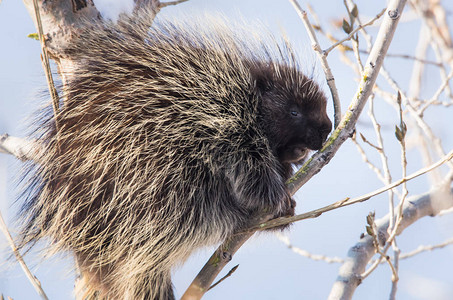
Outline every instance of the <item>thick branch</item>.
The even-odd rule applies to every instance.
[[[181,298],[183,300],[193,300],[200,299],[209,289],[215,278],[231,259],[233,254],[254,234],[254,231],[244,232],[245,233],[238,234],[224,242],[212,255]],[[269,219],[273,216],[271,215],[258,218],[255,223],[261,223]]]
[[[328,299],[330,300],[343,299],[341,300],[351,299],[356,288],[361,282],[361,274],[364,272],[367,265],[374,255],[376,251],[372,236],[366,235],[357,244],[350,248],[347,258],[340,269],[337,279],[333,286]],[[401,234],[403,230],[421,218],[427,216],[431,216],[435,215],[444,209],[447,209],[453,206],[452,188],[445,190],[445,184],[429,193],[421,196],[416,196],[407,200],[403,208],[403,218],[398,228],[397,235]],[[388,230],[390,219],[390,213],[384,217],[376,221],[377,232],[379,239],[384,241],[388,239],[389,235]]]
[[[312,157],[295,175],[288,184],[291,191],[295,192],[312,177],[325,165],[329,162],[345,140],[349,138],[354,131],[355,125],[366,102],[371,93],[386,53],[390,44],[406,1],[404,0],[392,0],[388,6],[375,43],[367,60],[358,89],[352,101],[339,126],[333,133],[322,149],[316,153]]]
[[[13,155],[17,158],[21,160],[32,160],[39,152],[41,148],[40,144],[38,142],[16,137],[10,136],[8,134],[4,134],[0,136],[0,153],[4,153]]]
[[[352,134],[359,116],[371,92],[383,62],[384,58],[392,39],[405,4],[407,0],[391,0],[385,14],[375,43],[367,60],[359,87],[350,105],[341,122],[322,149],[312,156],[308,161],[295,175],[288,183],[289,191],[293,194],[314,175],[319,172],[321,168],[327,164],[341,146]],[[221,249],[227,249],[232,256],[239,248],[252,234],[236,235],[226,240],[212,256],[191,284],[181,299],[200,299],[212,283],[217,275],[224,266],[224,264],[213,264],[212,261],[221,261],[220,253],[225,252]],[[207,266],[211,270],[208,274],[204,271]],[[197,291],[196,295],[192,295],[191,291]]]
[[[100,19],[100,14],[91,0],[79,1],[61,0],[55,1],[40,1],[38,3],[45,43],[47,49],[52,58],[58,61],[61,59],[71,59],[65,54],[65,50],[76,36],[77,32],[86,28],[87,24],[86,20],[96,19]],[[24,3],[37,28],[38,28],[33,1],[34,0],[23,0]]]
[[[39,1],[38,5],[41,19],[44,40],[44,44],[51,58],[54,59],[58,66],[58,72],[62,77],[63,83],[67,82],[65,76],[72,73],[73,63],[71,56],[66,53],[67,46],[73,43],[80,33],[86,30],[90,30],[91,23],[90,20],[100,20],[101,16],[99,12],[96,8],[92,0],[56,0],[54,1]],[[159,0],[136,0],[135,17],[143,17],[138,12],[142,12],[146,13],[146,18],[149,22],[150,26],[156,14],[161,8]],[[23,1],[37,28],[38,28],[33,1],[34,0],[23,0]],[[138,8],[146,8],[139,11]]]

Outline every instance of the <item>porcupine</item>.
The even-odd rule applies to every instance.
[[[271,38],[242,40],[233,31],[222,25],[193,25],[159,20],[150,28],[139,22],[119,26],[105,21],[82,33],[68,51],[76,65],[63,89],[63,103],[55,121],[51,118],[42,121],[44,148],[31,170],[33,180],[22,213],[25,223],[22,235],[25,244],[49,237],[53,243],[49,252],[68,251],[73,252],[84,279],[86,296],[95,295],[100,299],[173,299],[171,272],[174,266],[184,262],[190,254],[200,247],[217,244],[236,231],[246,228],[252,216],[265,212],[279,216],[294,215],[294,204],[284,182],[292,175],[292,164],[300,163],[308,151],[320,149],[331,129],[331,123],[326,113],[326,97],[317,84],[303,73],[290,47]]]

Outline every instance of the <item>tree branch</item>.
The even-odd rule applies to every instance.
[[[42,299],[47,300],[48,300],[48,298],[46,294],[42,288],[40,281],[34,276],[26,264],[19,252],[7,227],[2,216],[1,211],[0,213],[0,231],[2,231],[8,242],[8,243],[25,274],[35,289]]]
[[[317,54],[320,59],[322,67],[324,71],[326,78],[327,83],[331,92],[334,109],[334,128],[337,128],[341,120],[341,105],[339,97],[337,87],[336,89],[335,79],[332,73],[329,65],[327,61],[327,53],[324,51],[322,51],[313,28],[308,19],[306,11],[304,11],[296,0],[289,0],[294,7],[299,16],[302,20],[310,39],[312,43],[312,47]]]
[[[392,39],[402,12],[405,6],[406,0],[391,0],[388,6],[381,25],[377,38],[366,63],[358,89],[350,105],[341,122],[321,150],[314,154],[288,182],[288,189],[292,195],[304,184],[312,177],[319,172],[321,168],[327,164],[341,146],[353,133],[355,125],[362,110],[371,92],[383,62],[384,58]],[[207,290],[226,263],[218,264],[217,262],[222,261],[220,254],[227,250],[231,257],[253,233],[242,233],[244,234],[235,235],[226,240],[211,257],[183,295],[182,299],[200,299]],[[209,268],[209,272],[205,271]]]
[[[315,218],[326,212],[354,204],[366,201],[375,196],[381,194],[424,174],[452,160],[453,156],[453,150],[444,157],[435,163],[419,170],[411,174],[385,186],[361,196],[353,198],[346,198],[329,205],[301,214],[290,217],[282,217],[270,220],[256,225],[248,230],[254,232],[258,230],[264,230],[289,224],[300,220]]]
[[[10,154],[23,161],[28,160],[33,160],[39,152],[41,148],[40,144],[36,141],[27,140],[27,139],[10,136],[8,134],[4,134],[0,136],[0,153]]]
[[[362,275],[367,265],[376,252],[372,236],[366,235],[356,244],[349,249],[348,256],[341,267],[336,281],[333,286],[328,299],[330,300],[343,299],[341,300],[351,299],[355,290],[362,280]],[[446,182],[448,185],[443,184],[429,193],[407,199],[403,207],[402,220],[398,227],[397,235],[401,234],[406,228],[421,218],[427,216],[433,216],[442,210],[453,207],[453,198],[452,196],[453,188],[449,188],[452,178],[450,177]],[[384,217],[376,221],[377,232],[380,239],[386,241],[389,237],[387,230],[389,226],[391,216],[389,214]]]
[[[39,33],[39,23],[42,23],[42,33],[45,46],[49,52],[50,57],[58,62],[61,59],[71,59],[64,51],[77,35],[75,34],[81,30],[86,29],[87,24],[86,20],[99,19],[101,15],[94,5],[92,1],[87,0],[83,1],[77,1],[77,5],[72,1],[65,0],[49,1],[39,1],[38,6],[41,22],[38,22],[35,12],[34,0],[23,0],[24,4],[33,20],[35,25]]]

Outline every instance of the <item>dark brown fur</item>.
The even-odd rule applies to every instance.
[[[292,53],[287,46],[279,46],[274,40],[243,42],[225,26],[191,26],[160,22],[150,31],[141,24],[120,27],[110,24],[101,24],[84,33],[69,52],[77,64],[64,91],[64,103],[58,116],[59,131],[47,120],[43,139],[46,148],[33,171],[34,182],[23,211],[25,222],[23,238],[27,242],[50,236],[53,242],[51,251],[69,250],[73,252],[86,282],[86,295],[93,295],[97,290],[101,297],[112,299],[173,299],[170,274],[173,267],[185,261],[192,252],[201,247],[218,243],[234,232],[246,228],[251,216],[268,210],[278,216],[294,214],[294,206],[284,183],[292,173],[291,164],[300,162],[309,149],[319,149],[330,131],[331,123],[326,114],[326,98],[315,82],[301,73]]]

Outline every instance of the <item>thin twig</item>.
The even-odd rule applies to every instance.
[[[431,47],[437,59],[441,64],[440,70],[440,74],[442,81],[446,81],[448,76],[447,73],[446,67],[441,63],[443,60],[441,52],[437,43],[433,41],[431,44]],[[446,92],[449,98],[451,98],[453,97],[451,89],[449,85],[447,85],[446,88]],[[453,64],[452,62],[449,63]]]
[[[25,274],[34,287],[35,289],[42,299],[48,300],[48,298],[46,294],[42,288],[40,281],[33,275],[20,254],[10,234],[2,216],[1,211],[0,213],[0,229],[3,233],[7,240],[16,258],[23,270]]]
[[[421,245],[416,249],[410,252],[403,254],[401,254],[400,258],[402,259],[406,259],[414,256],[419,254],[423,252],[431,251],[437,249],[441,249],[447,246],[452,245],[453,245],[453,238],[450,238],[442,243],[435,245]]]
[[[355,34],[360,30],[366,27],[371,25],[377,20],[385,13],[386,9],[385,7],[381,12],[376,15],[373,19],[366,23],[357,27],[345,38],[337,42],[322,52],[324,52],[326,56],[327,55],[335,48],[340,45],[349,40],[352,39]]]
[[[379,151],[382,151],[382,147],[377,146],[372,143],[366,139],[366,138],[361,132],[360,135],[363,141],[364,142],[373,148],[374,148]]]
[[[326,78],[326,80],[332,95],[334,110],[334,128],[337,128],[340,123],[342,115],[341,112],[341,105],[340,100],[336,86],[334,77],[327,61],[327,55],[322,51],[313,28],[308,19],[306,11],[301,8],[299,4],[296,0],[289,0],[294,7],[297,13],[303,22],[312,43],[312,46],[315,51],[320,59],[322,68],[323,68]]]
[[[417,5],[417,1],[412,0],[413,7],[418,14],[422,19],[427,27],[430,29],[429,33],[433,36],[431,45],[439,61],[443,60],[442,57],[451,67],[453,64],[453,51],[451,43],[451,37],[448,28],[448,24],[446,21],[446,14],[444,10],[440,5],[435,5],[437,6],[435,11],[431,10],[433,8],[428,6],[426,10],[421,5]],[[448,86],[447,91],[448,97],[452,98],[452,91]],[[441,76],[443,80],[445,80],[446,74],[445,70],[441,71]],[[441,48],[443,54],[438,53],[438,48]],[[439,13],[443,14],[442,18]],[[436,17],[436,21],[432,18]],[[435,23],[440,21],[440,24]]]
[[[356,33],[351,36],[352,44],[352,49],[357,62],[357,65],[361,74],[363,71],[363,65],[362,60],[360,56],[359,49],[359,41],[357,33]],[[349,17],[349,24],[351,28],[350,28],[351,30],[354,25],[354,23],[357,19],[352,12],[352,11],[349,7],[348,2],[347,0],[343,0],[343,2]],[[353,6],[357,13],[358,16],[358,13],[357,6]]]
[[[392,248],[394,253],[394,268],[392,268],[392,286],[390,295],[390,299],[393,300],[396,298],[397,284],[399,280],[398,272],[399,268],[399,260],[400,250],[395,239],[396,238],[396,232],[398,231],[398,227],[401,223],[403,216],[403,211],[404,203],[408,194],[407,186],[406,182],[402,184],[402,195],[401,200],[399,204],[397,218],[397,222],[393,229],[389,226],[390,230],[395,232],[395,234],[390,234],[390,236],[393,236],[393,240],[389,238],[387,242],[392,244]],[[401,104],[401,96],[399,93],[397,100],[399,106],[400,128],[396,127],[396,134],[401,146],[401,153],[402,175],[404,177],[406,177],[407,171],[407,167],[406,148],[405,139],[407,128],[406,130],[406,125],[403,119],[403,112]]]
[[[57,116],[59,109],[59,96],[54,83],[51,71],[48,53],[45,43],[45,40],[43,32],[41,19],[38,2],[37,0],[33,0],[34,10],[37,24],[38,34],[41,46],[42,53],[41,55],[41,59],[45,73],[49,91],[51,95],[54,114],[55,123],[58,130]]]
[[[392,272],[392,283],[391,294],[389,298],[389,299],[394,300],[396,295],[397,285],[397,283],[399,279],[398,274],[399,264],[399,260],[395,261],[397,262],[392,262],[389,256],[384,255],[384,256]],[[395,252],[397,256],[395,257],[399,257],[400,250],[397,246],[395,239],[392,244],[393,246],[394,252]]]
[[[276,234],[277,238],[295,253],[302,256],[315,261],[323,261],[330,264],[333,263],[344,263],[346,259],[339,257],[330,257],[325,255],[315,254],[309,252],[296,246],[292,245],[288,237],[281,234]],[[428,252],[447,247],[453,245],[453,238],[450,238],[441,243],[433,245],[421,245],[414,250],[406,253],[402,253],[398,256],[400,260],[408,259],[425,252]],[[378,260],[374,260],[369,262],[369,264],[374,264]],[[442,211],[453,211],[453,207],[451,209]],[[436,215],[440,216],[442,212]],[[381,264],[386,262],[380,261]]]
[[[354,198],[346,198],[324,207],[301,214],[290,217],[280,217],[260,224],[250,228],[246,231],[242,233],[258,230],[264,230],[288,224],[306,219],[315,218],[326,212],[357,203],[366,201],[375,196],[385,192],[426,173],[440,166],[449,161],[453,158],[453,149],[444,157],[435,163],[427,167],[421,169],[399,180],[361,196]]]
[[[416,56],[400,54],[390,53],[389,53],[385,56],[388,57],[397,58],[408,59],[413,60],[419,62],[423,64],[428,64],[433,65],[439,67],[443,66],[442,65],[441,63],[433,61],[420,58],[416,57]],[[368,51],[364,50],[359,50],[361,51],[359,52],[368,53]]]
[[[333,263],[343,263],[345,260],[339,257],[329,257],[325,255],[314,254],[302,249],[292,245],[288,237],[283,235],[279,233],[275,234],[279,240],[295,253],[302,256],[315,261],[323,261],[330,264]]]
[[[419,245],[415,250],[405,253],[401,253],[399,257],[400,260],[408,259],[413,257],[419,254],[426,252],[434,251],[435,250],[440,249],[453,245],[453,238],[450,238],[441,243],[433,245]],[[374,264],[378,261],[376,260],[372,260],[374,261],[370,261],[370,264]],[[440,213],[436,215],[440,217]],[[380,261],[381,264],[385,262],[381,261]]]
[[[210,287],[209,286],[208,291],[212,289],[223,281],[227,278],[231,276],[237,269],[239,266],[239,264],[235,266],[224,276]]]
[[[434,94],[431,99],[426,102],[417,112],[420,116],[423,116],[425,110],[434,103],[437,102],[440,95],[449,85],[449,82],[450,80],[453,76],[453,70],[450,72],[447,77],[443,83],[439,88]]]
[[[361,145],[358,142],[355,136],[351,139],[354,144],[355,144],[358,151],[362,158],[363,162],[367,164],[370,169],[374,171],[378,178],[382,181],[384,181],[384,178],[380,169],[373,164],[369,159]]]
[[[417,111],[410,102],[409,99],[393,78],[390,75],[384,67],[381,68],[381,73],[393,89],[401,94],[403,102],[409,112],[416,122],[416,123],[421,129],[424,133],[431,141],[434,149],[440,157],[445,156],[445,152],[442,146],[441,140],[433,133],[431,128],[423,119],[417,112]],[[453,162],[447,162],[448,166],[453,170]]]
[[[159,9],[169,6],[177,5],[178,4],[189,1],[187,0],[180,0],[176,1],[162,2],[159,5]]]
[[[374,111],[374,96],[370,100],[370,101],[368,114],[372,122],[378,142],[378,146],[377,150],[380,157],[384,175],[384,179],[382,182],[385,184],[389,184],[392,182],[392,178],[390,170],[387,156],[385,152],[384,146],[384,142],[381,131],[381,125],[377,120]],[[396,190],[390,189],[388,195],[389,211],[392,218],[389,225],[393,226],[394,214],[394,195]]]
[[[386,248],[382,249],[378,246],[376,248],[376,253],[380,255],[379,263],[380,262],[384,263],[386,262],[389,266],[391,270],[392,274],[392,282],[394,282],[394,278],[398,278],[397,276],[397,272],[396,263],[395,265],[393,264],[391,259],[386,253],[388,249],[389,248]],[[363,280],[373,272],[375,268],[371,268],[361,275],[361,279]],[[374,225],[374,230],[375,232],[372,237],[375,241],[373,244],[378,245],[377,236],[378,235],[378,231],[376,227],[376,225]],[[394,289],[392,284],[392,291]],[[378,264],[377,263],[376,268]]]

